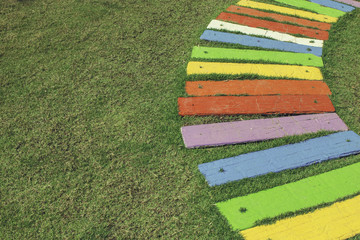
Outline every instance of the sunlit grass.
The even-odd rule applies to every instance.
[[[165,1],[67,0],[57,1],[43,0],[2,0],[0,4],[0,178],[0,239],[100,239],[105,238],[116,239],[241,239],[238,233],[233,231],[214,206],[216,202],[258,191],[333,169],[359,161],[360,157],[350,157],[302,168],[240,181],[212,188],[208,186],[197,168],[198,164],[222,158],[296,142],[323,134],[312,134],[256,143],[201,149],[185,149],[181,138],[180,127],[185,125],[256,118],[260,116],[182,117],[177,115],[177,98],[185,95],[186,67],[193,45],[222,46],[213,43],[209,44],[198,39],[210,21],[234,2],[222,1]],[[325,43],[324,76],[333,93],[331,97],[339,115],[354,132],[360,133],[360,44],[358,40],[360,33],[360,10],[343,17],[332,29],[329,41]]]

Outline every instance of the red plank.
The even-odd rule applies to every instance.
[[[260,28],[265,28],[274,31],[293,34],[298,34],[306,36],[312,38],[323,40],[327,40],[330,34],[326,31],[313,29],[302,27],[287,24],[259,19],[246,16],[243,16],[236,14],[222,12],[216,19],[219,20],[228,21],[244,25],[251,27]]]
[[[280,96],[276,95],[277,96],[221,96],[199,97],[178,98],[179,115],[183,116],[188,115],[223,115],[246,114],[292,114],[315,113],[334,112],[335,110],[328,96],[322,95],[284,95]]]
[[[227,80],[225,81],[187,81],[185,87],[187,94],[195,96],[214,96],[218,94],[227,95],[297,95],[331,95],[331,92],[328,86],[324,82],[320,81],[288,80]]]
[[[266,12],[261,11],[249,8],[232,5],[226,9],[226,11],[254,16],[257,17],[261,17],[270,18],[276,20],[276,21],[293,23],[309,27],[317,28],[323,30],[330,30],[331,26],[331,24],[322,22],[315,21],[294,17],[274,13]]]

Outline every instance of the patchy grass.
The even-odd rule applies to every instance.
[[[233,2],[226,1],[194,1],[186,0],[172,1],[156,0],[148,2],[105,0],[64,0],[60,1],[42,0],[3,0],[0,4],[0,148],[0,239],[46,239],[51,238],[74,239],[155,239],[241,239],[237,232],[231,231],[226,221],[218,212],[213,204],[219,201],[255,192],[357,162],[360,158],[355,156],[302,168],[240,181],[213,188],[209,187],[197,169],[198,164],[226,157],[296,142],[326,133],[313,134],[251,144],[189,150],[184,148],[179,129],[184,125],[255,118],[260,116],[182,117],[177,116],[177,97],[185,95],[184,85],[187,78],[185,68],[194,45],[203,44],[198,38],[209,22]],[[325,78],[333,93],[331,97],[338,113],[354,132],[360,133],[360,81],[360,45],[357,40],[360,33],[360,13],[359,10],[344,17],[335,25],[325,46]],[[220,46],[214,43],[202,45]]]

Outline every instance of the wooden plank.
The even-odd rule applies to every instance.
[[[320,14],[318,14],[306,11],[291,8],[283,7],[275,5],[258,2],[249,0],[240,0],[237,4],[237,5],[247,7],[258,9],[275,12],[293,16],[301,17],[302,18],[314,20],[328,23],[332,23],[337,22],[338,18]]]
[[[275,224],[256,227],[240,232],[247,240],[262,240],[266,239],[279,240],[288,240],[290,235],[292,240],[314,239],[321,240],[330,240],[347,239],[360,233],[360,196],[357,196],[351,199],[336,203],[328,207],[322,208],[310,213],[278,221]]]
[[[182,136],[186,147],[190,148],[210,146],[216,146],[241,143],[261,141],[295,135],[299,135],[307,133],[312,133],[324,130],[325,131],[345,131],[349,129],[336,113],[326,113],[324,114],[318,114],[304,115],[266,119],[260,119],[241,121],[208,124],[189,126],[185,126],[181,128]]]
[[[250,36],[238,34],[208,30],[205,30],[203,34],[201,35],[200,39],[209,41],[222,42],[224,43],[239,44],[246,46],[258,47],[268,49],[272,49],[300,53],[310,53],[316,56],[322,56],[322,47],[315,47],[287,42],[273,40],[271,39],[261,38]],[[221,24],[219,20],[216,24],[218,24],[220,28],[228,28],[230,24],[237,29],[245,27],[240,25],[223,22],[225,24]],[[216,20],[215,20],[210,23],[213,24]]]
[[[178,98],[179,115],[183,116],[188,115],[224,115],[247,114],[294,114],[317,113],[334,112],[335,110],[328,96],[322,95],[287,95],[279,96],[221,96],[199,97]]]
[[[264,61],[276,63],[280,63],[298,65],[319,67],[323,67],[323,62],[321,57],[314,56],[313,54],[295,53],[290,52],[272,51],[251,50],[247,49],[235,49],[225,48],[203,47],[195,46],[193,48],[191,57],[196,59],[229,60],[255,61]]]
[[[294,212],[302,209],[316,206],[325,203],[330,203],[339,199],[360,192],[360,163],[356,163],[345,167],[287,184],[255,193],[221,202],[216,204],[220,211],[227,219],[233,229],[243,230],[254,226],[256,221],[260,221],[267,218],[272,218],[288,212]],[[356,140],[359,137],[354,133],[352,133]]]
[[[222,159],[198,165],[200,171],[205,177],[210,186],[221,185],[230,182],[239,180],[282,171],[284,170],[297,168],[313,164],[359,153],[360,151],[360,137],[353,132],[348,131],[346,132],[341,132],[322,137],[312,139],[302,142],[273,148],[261,151],[244,154],[234,157]]]
[[[346,13],[345,12],[334,9],[327,7],[322,6],[316,3],[313,3],[306,0],[274,0],[280,3],[296,7],[309,10],[317,13],[333,17],[337,17],[337,18],[342,16]]]
[[[321,81],[285,80],[227,80],[225,81],[187,81],[185,88],[187,93],[192,96],[205,96],[228,95],[301,95],[331,95],[331,91],[325,83]]]
[[[272,31],[259,28],[251,27],[243,25],[229,23],[222,21],[217,20],[213,20],[207,27],[209,29],[219,30],[223,30],[235,32],[239,32],[243,34],[253,35],[258,36],[270,38],[284,42],[288,42],[305,45],[315,47],[323,47],[323,40],[308,38],[295,37],[295,36],[289,34]]]
[[[334,1],[330,0],[310,0],[311,2],[319,4],[323,6],[324,6],[332,8],[337,9],[344,12],[350,12],[354,10],[355,10],[355,8],[351,6]]]
[[[268,18],[281,22],[286,22],[305,26],[309,27],[316,28],[323,30],[330,30],[331,26],[331,24],[318,21],[309,20],[301,18],[288,16],[289,15],[284,15],[273,13],[261,11],[250,8],[243,7],[239,6],[232,5],[226,9],[226,11],[231,12],[237,13],[244,14],[256,17]]]
[[[268,77],[287,78],[307,80],[323,80],[322,74],[319,68],[314,67],[302,66],[289,65],[269,64],[262,64],[240,63],[230,63],[208,62],[201,62],[189,61],[187,68],[187,75],[198,74],[223,74],[236,75],[249,74],[263,76]]]
[[[222,12],[216,19],[218,20],[227,21],[256,28],[263,28],[279,32],[293,34],[298,34],[312,38],[323,40],[327,40],[329,37],[329,33],[326,31],[297,26],[288,24],[265,20],[231,13]]]
[[[359,1],[349,0],[336,0],[337,2],[341,2],[355,7],[360,8],[360,3]]]

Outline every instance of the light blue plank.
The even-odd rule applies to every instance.
[[[360,136],[351,131],[346,131],[308,140],[303,142],[278,147],[256,152],[241,155],[234,157],[219,160],[207,163],[201,164],[198,167],[200,171],[205,177],[210,186],[220,185],[229,182],[266,174],[272,172],[278,172],[283,170],[297,168],[315,163],[356,154],[360,152]]]
[[[324,6],[332,8],[345,12],[350,12],[354,10],[355,8],[351,6],[337,2],[330,0],[310,0],[311,2],[319,4],[323,6]]]
[[[268,49],[273,49],[292,52],[303,53],[310,53],[320,57],[322,54],[322,47],[315,47],[286,42],[279,41],[263,38],[254,37],[240,34],[229,33],[210,30],[205,30],[200,39],[210,41],[221,42],[225,43],[240,44],[246,46],[258,47]]]

